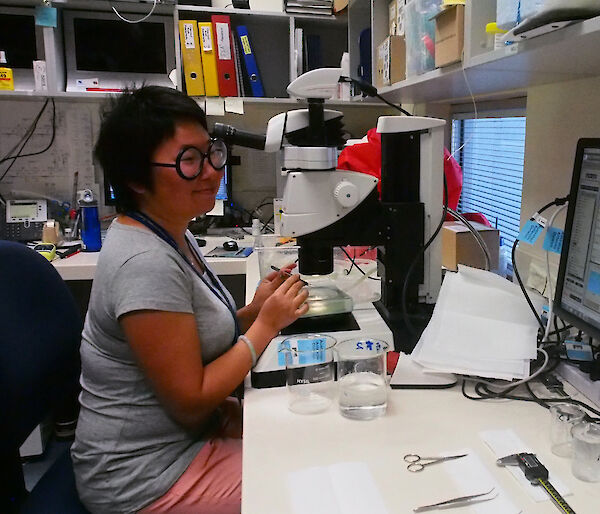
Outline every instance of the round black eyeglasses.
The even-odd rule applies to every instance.
[[[211,139],[207,153],[204,153],[196,147],[192,146],[186,146],[179,152],[175,163],[164,163],[152,162],[152,166],[157,166],[175,168],[179,176],[186,180],[192,180],[202,173],[204,162],[206,158],[212,167],[219,172],[226,166],[228,153],[226,143],[220,139]]]

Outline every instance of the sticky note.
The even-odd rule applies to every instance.
[[[551,227],[548,229],[544,240],[543,247],[544,250],[559,254],[561,253],[564,235],[564,231],[558,228]]]
[[[589,273],[587,288],[590,292],[596,295],[600,295],[600,273],[593,271]]]
[[[299,352],[299,364],[312,364],[325,362],[326,357],[325,353],[326,343],[324,339],[320,338],[315,338],[311,339],[297,340],[297,349]]]
[[[38,6],[35,9],[35,25],[56,28],[57,26],[57,9],[52,7]]]
[[[244,109],[243,98],[237,97],[225,97],[225,111],[238,114],[244,114]]]
[[[206,97],[205,101],[206,109],[206,113],[209,117],[211,115],[218,116],[224,116],[225,112],[224,106],[224,102],[223,98],[217,97]]]
[[[543,227],[538,223],[532,220],[528,220],[527,222],[521,230],[518,237],[519,240],[533,245],[536,241],[543,230]]]

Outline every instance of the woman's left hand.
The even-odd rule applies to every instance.
[[[267,298],[269,298],[288,277],[292,270],[296,267],[296,263],[291,263],[282,268],[278,271],[273,271],[264,277],[259,284],[257,288],[252,301],[249,305],[255,318]]]

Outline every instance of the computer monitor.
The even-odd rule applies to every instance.
[[[554,311],[559,317],[595,338],[600,338],[600,139],[580,139],[577,146],[561,255],[554,306]]]
[[[175,51],[173,17],[154,15],[144,22],[132,24],[122,21],[112,12],[68,10],[63,11],[67,84],[67,91],[117,91],[132,85],[150,84],[174,87],[168,76],[175,67]]]
[[[20,91],[34,90],[33,60],[45,60],[44,41],[42,27],[35,24],[35,11],[33,7],[8,7],[2,6],[0,14],[0,50],[4,50],[8,65],[13,71],[15,90]]]
[[[223,216],[225,212],[224,206],[231,199],[231,169],[229,164],[227,164],[224,170],[223,176],[216,197],[215,207],[211,211],[205,214],[211,216]],[[115,194],[113,189],[109,182],[105,179],[104,184],[104,195],[105,205],[110,206],[114,206],[116,202]]]

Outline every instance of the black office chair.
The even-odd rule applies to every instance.
[[[68,399],[77,395],[80,366],[78,354],[82,327],[79,311],[67,287],[52,265],[41,255],[22,244],[0,240],[0,393],[2,397],[0,401],[0,462],[3,478],[0,482],[0,512],[63,513],[87,513],[77,495],[69,451],[65,452],[44,475],[29,495],[25,489],[19,447],[37,425],[51,414]]]

